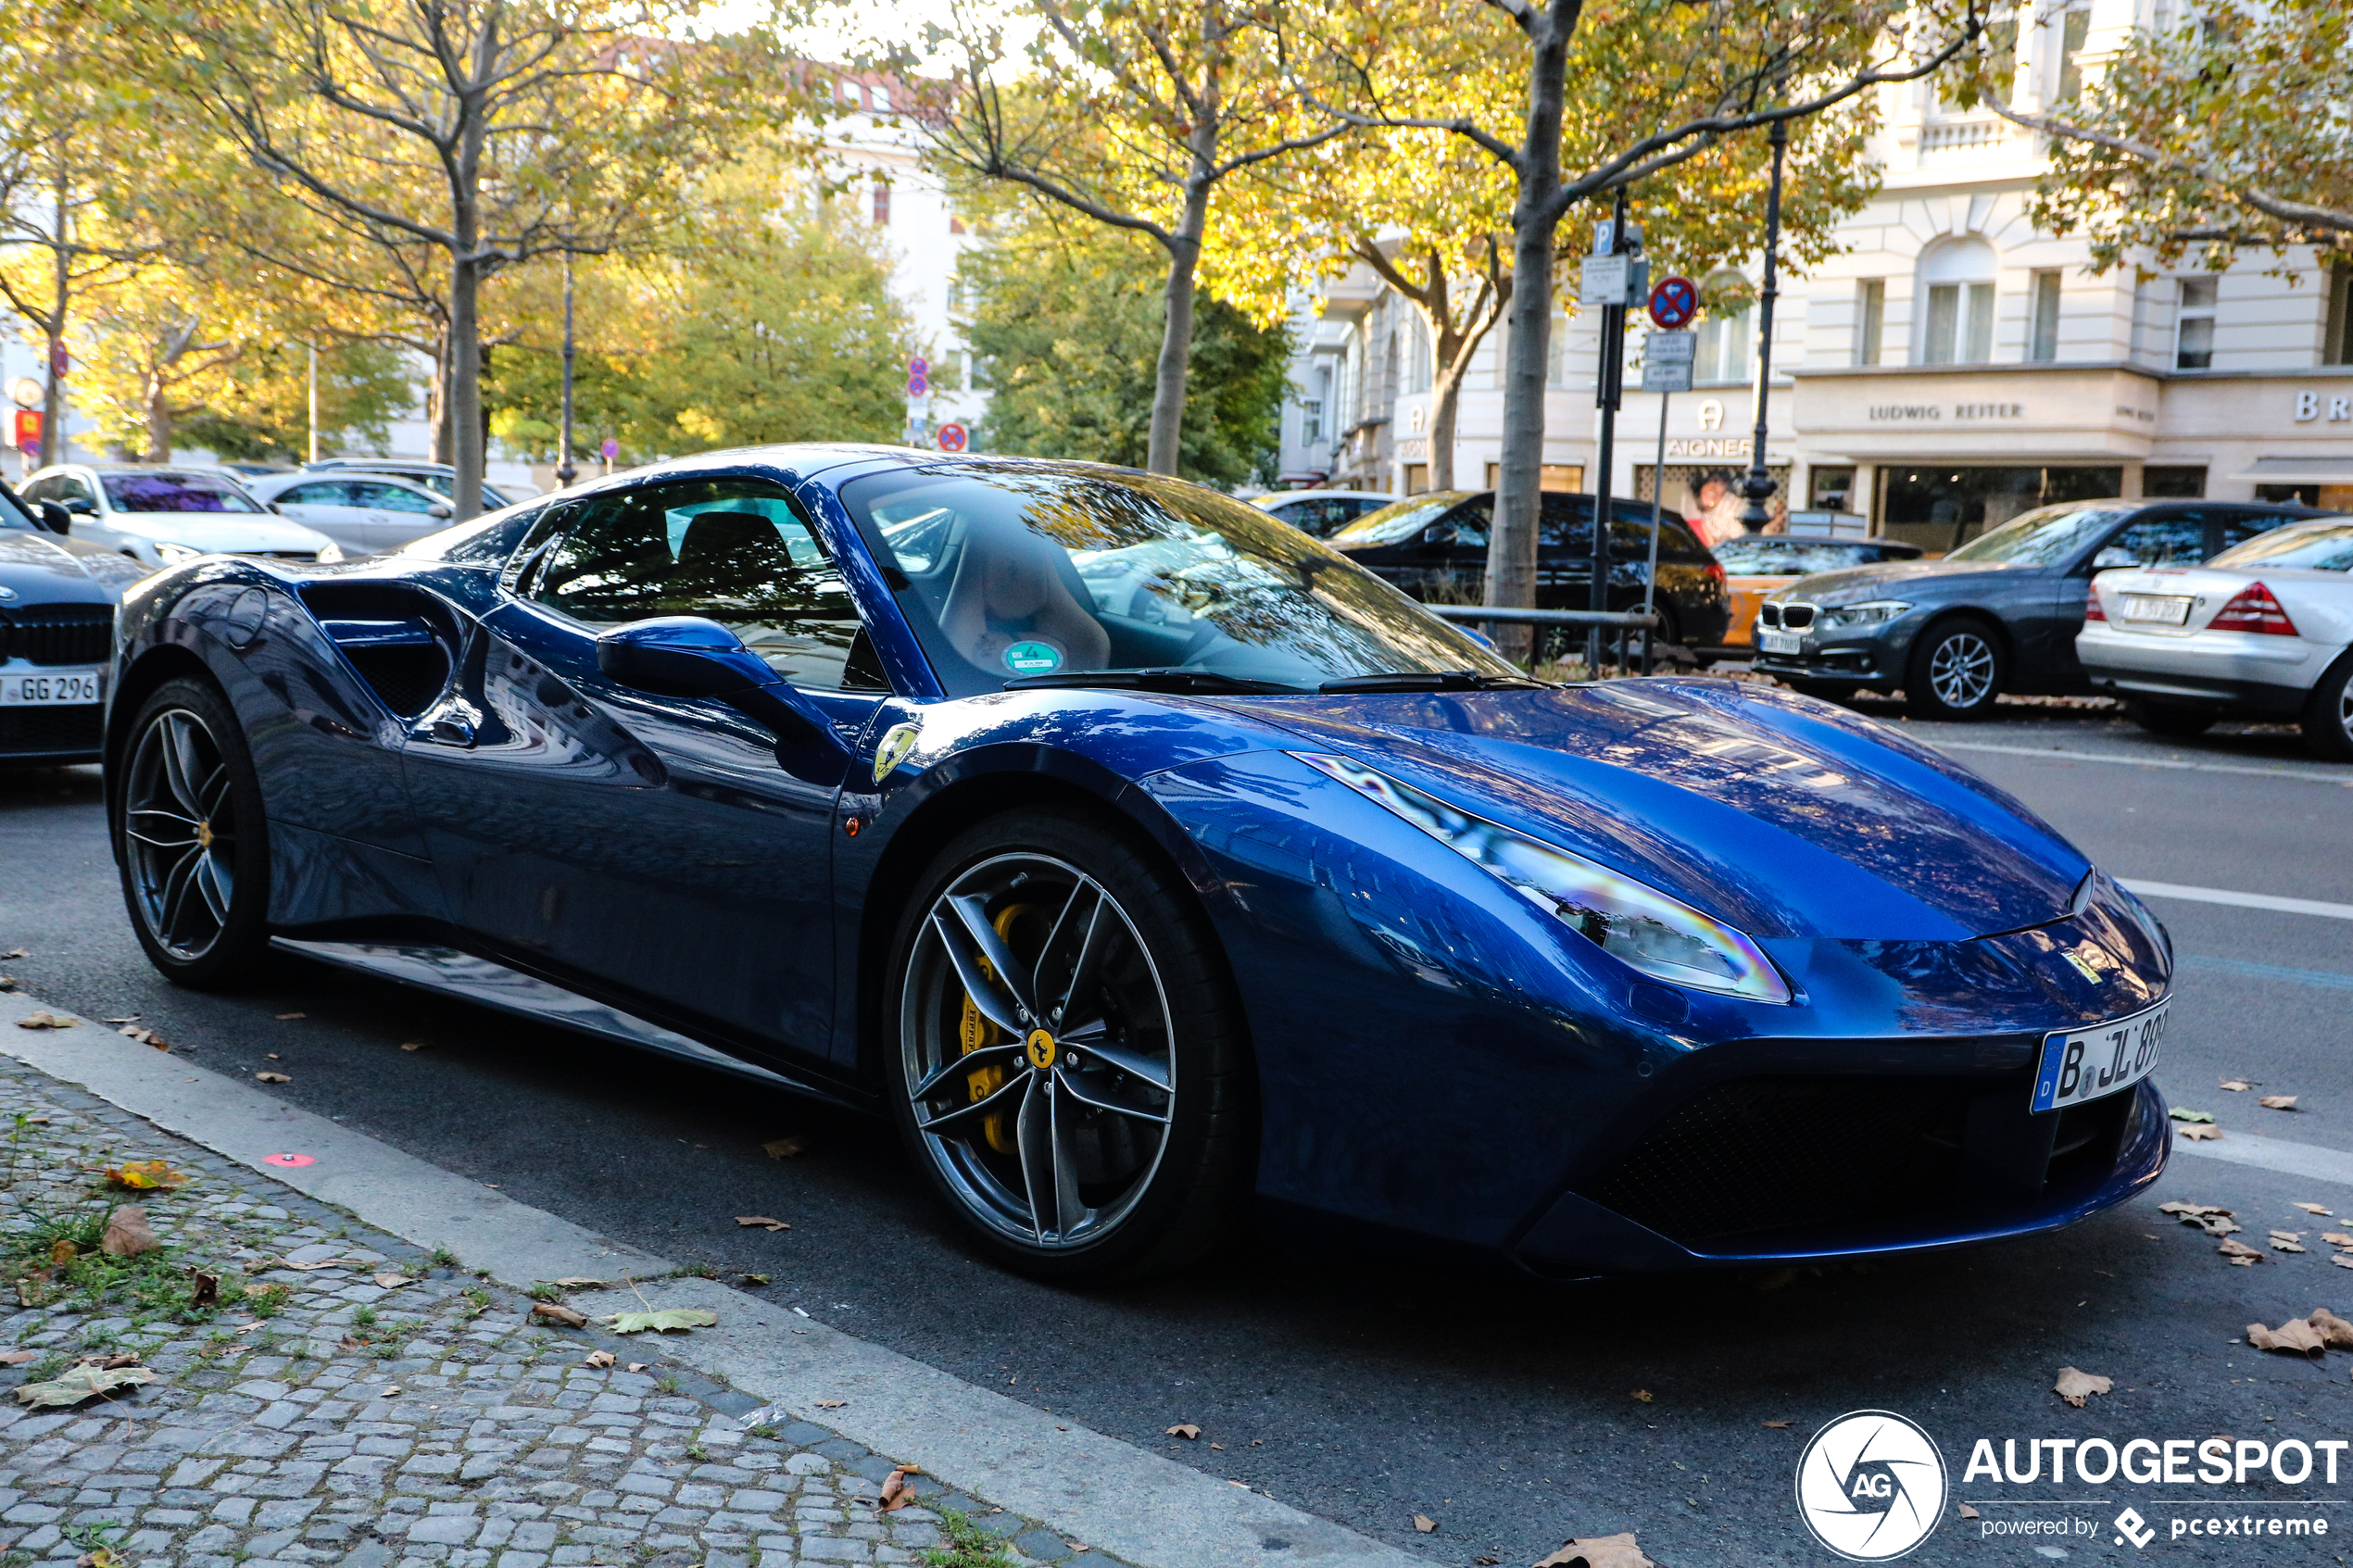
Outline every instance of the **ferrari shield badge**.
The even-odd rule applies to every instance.
[[[878,784],[912,753],[920,736],[920,725],[913,722],[901,722],[891,727],[883,736],[877,747],[872,768],[873,780]]]

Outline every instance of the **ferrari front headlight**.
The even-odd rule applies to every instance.
[[[156,546],[157,555],[164,566],[172,567],[199,558],[205,552],[183,545],[160,541]]]
[[[1585,858],[1467,812],[1343,756],[1295,752],[1293,757],[1376,802],[1479,865],[1619,961],[1651,978],[1688,988],[1784,1005],[1793,999],[1791,989],[1770,960],[1748,935],[1678,900]]]

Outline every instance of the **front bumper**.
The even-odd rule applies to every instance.
[[[2200,632],[2177,636],[2121,632],[2095,623],[2086,627],[2076,638],[2077,656],[2095,689],[2144,696],[2264,717],[2294,717],[2302,711],[2311,689],[2335,652],[2296,638],[2233,632]]]
[[[1840,633],[1806,632],[1798,654],[1757,653],[1751,665],[1756,671],[1789,680],[1858,685],[1885,692],[1900,687],[1908,639],[1894,642],[1884,635],[1864,632]]]
[[[104,704],[0,708],[0,764],[50,766],[96,762],[102,759]]]

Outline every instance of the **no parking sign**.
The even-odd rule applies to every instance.
[[[1698,313],[1699,298],[1695,285],[1689,279],[1680,276],[1668,276],[1652,291],[1647,310],[1655,325],[1665,330],[1674,330],[1687,325]]]

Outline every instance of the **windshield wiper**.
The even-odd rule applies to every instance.
[[[1408,692],[1434,692],[1545,688],[1552,684],[1528,676],[1502,676],[1464,670],[1435,671],[1391,671],[1334,679],[1322,683],[1317,690],[1325,694]]]
[[[1077,671],[1008,679],[1002,689],[1087,688],[1136,689],[1176,693],[1269,694],[1300,692],[1298,685],[1244,678],[1214,671],[1176,668],[1150,668],[1131,670]]]

